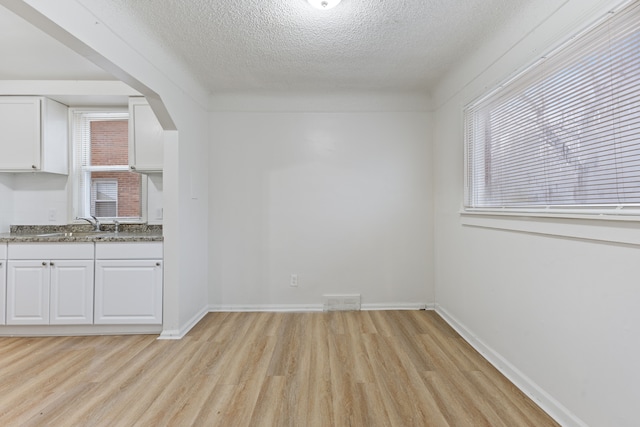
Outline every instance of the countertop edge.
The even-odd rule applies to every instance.
[[[161,242],[164,240],[162,235],[153,234],[131,233],[116,235],[102,236],[45,236],[25,235],[13,234],[15,235],[5,234],[0,234],[0,243],[61,243],[88,242],[92,243],[105,242]]]

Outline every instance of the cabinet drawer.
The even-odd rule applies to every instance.
[[[96,259],[163,259],[163,246],[162,242],[129,242],[125,243],[115,242],[96,242]]]
[[[7,257],[7,244],[5,243],[0,243],[0,260],[6,259]]]
[[[69,259],[94,259],[94,243],[9,243],[8,248],[8,258],[14,260],[41,260],[39,259],[47,260],[56,259],[54,260]]]

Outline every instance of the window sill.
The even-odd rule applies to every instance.
[[[636,216],[612,215],[589,215],[558,213],[540,213],[481,211],[460,211],[461,225],[467,226],[493,229],[515,231],[534,234],[565,237],[613,243],[636,245],[640,246],[640,217]]]

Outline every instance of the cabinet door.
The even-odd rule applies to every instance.
[[[7,280],[7,303],[6,312],[8,325],[40,325],[49,323],[49,266],[47,261],[15,260],[9,260],[7,265],[8,269]]]
[[[163,168],[163,136],[164,132],[153,111],[144,98],[131,98],[129,102],[129,164],[132,170],[140,172],[161,172]]]
[[[95,305],[94,324],[162,324],[162,289],[163,277],[162,264],[160,260],[96,260],[95,291]]]
[[[94,264],[92,260],[52,260],[50,264],[50,324],[93,324],[93,299],[94,295],[93,288]]]
[[[42,162],[40,171],[66,175],[69,173],[68,162],[68,148],[69,144],[68,129],[68,108],[67,106],[47,98],[43,98],[41,107],[42,121],[42,140],[40,145]]]
[[[16,171],[39,170],[41,166],[41,155],[40,151],[41,137],[41,98],[29,97],[12,97],[0,97],[0,153],[0,171]]]
[[[6,262],[4,259],[0,259],[0,325],[4,325],[6,322],[5,307],[6,309]]]

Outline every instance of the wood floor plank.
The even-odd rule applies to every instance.
[[[303,370],[298,377],[301,382],[300,393],[297,400],[296,419],[302,421],[302,425],[313,427],[321,427],[327,425],[335,425],[333,407],[330,357],[329,330],[329,318],[322,313],[313,313],[309,316],[309,332],[305,337],[303,344],[308,350],[308,354],[305,354],[301,367]]]
[[[181,341],[161,341],[152,336],[117,336],[18,338],[0,338],[0,425],[10,427],[52,425],[77,426],[359,426],[558,426],[555,422],[483,358],[434,312],[422,311],[299,313],[210,313]]]
[[[291,379],[283,376],[271,376],[264,379],[249,425],[259,427],[268,427],[285,425],[288,418],[288,412],[286,411],[287,393],[287,382],[293,381]]]
[[[186,426],[201,425],[204,417],[201,413],[207,402],[211,400],[211,395],[214,391],[217,383],[217,377],[209,375],[196,375],[193,381],[187,385],[187,389],[180,403],[175,408],[166,425],[169,426]]]
[[[375,365],[376,382],[380,389],[386,409],[392,424],[400,426],[406,425],[447,426],[447,422],[439,411],[435,402],[424,384],[417,384],[413,381],[420,378],[418,373],[407,364],[406,356],[397,350],[397,342],[390,337],[382,337],[371,334],[364,337],[369,354]]]
[[[120,370],[112,371],[109,379],[101,382],[89,394],[84,397],[84,401],[70,421],[74,425],[81,425],[96,424],[107,425],[112,419],[118,419],[117,415],[125,411],[131,402],[135,402],[138,397],[135,393],[138,385],[155,391],[151,393],[146,393],[145,396],[154,396],[159,390],[151,388],[154,382],[154,373],[165,368],[165,364],[172,356],[167,350],[173,343],[169,341],[163,342],[154,342],[146,340],[142,343],[143,348],[137,353],[135,358],[130,359],[130,363],[124,366]]]
[[[418,337],[423,346],[424,351],[429,354],[435,365],[435,370],[421,373],[426,383],[444,414],[448,415],[447,420],[453,425],[506,426],[491,406],[487,405],[485,399],[465,376],[467,363],[460,364],[456,358],[451,355],[452,348],[442,346],[427,333]],[[453,407],[459,406],[458,401],[464,409],[458,411]],[[471,424],[466,424],[468,414],[471,418]]]
[[[440,410],[450,426],[455,427],[510,427],[506,423],[502,421],[492,408],[486,407],[480,399],[469,399],[468,394],[464,392],[469,386],[460,386],[460,379],[463,378],[461,373],[455,380],[434,371],[422,372],[424,381],[434,397]],[[458,386],[453,384],[454,381],[458,382]]]
[[[136,419],[138,424],[145,425],[153,425],[157,426],[168,425],[168,421],[182,404],[191,385],[195,380],[196,372],[193,368],[195,360],[199,360],[202,352],[206,347],[200,346],[198,342],[191,341],[186,344],[184,348],[177,352],[176,356],[167,367],[167,369],[160,373],[161,378],[157,378],[160,390],[152,399],[147,399],[148,404],[145,408],[139,400],[135,406],[136,411],[132,411],[119,418]]]
[[[268,376],[290,376],[295,375],[297,367],[304,350],[300,344],[304,339],[306,332],[306,325],[305,318],[309,317],[301,313],[290,313],[282,323],[278,335],[279,339],[274,351],[268,372]]]

